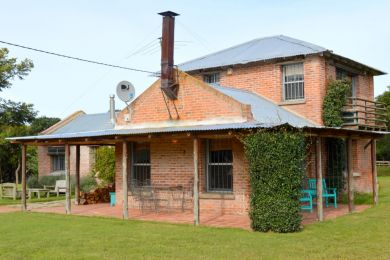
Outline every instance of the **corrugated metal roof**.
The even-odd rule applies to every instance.
[[[130,135],[162,133],[184,132],[201,131],[224,130],[244,129],[259,128],[268,128],[278,126],[275,124],[262,124],[255,122],[248,122],[244,123],[233,123],[229,124],[209,125],[182,126],[178,127],[167,127],[151,128],[129,129],[111,129],[95,131],[79,132],[56,134],[43,135],[33,136],[15,137],[7,138],[9,140],[39,140],[62,139],[82,138],[91,137],[111,136]]]
[[[86,114],[78,116],[78,117],[71,121],[67,124],[53,132],[52,134],[58,134],[71,133],[84,132],[113,129],[114,125],[111,122],[110,117],[110,113],[106,113],[90,114]]]
[[[302,117],[297,115],[260,96],[254,93],[248,91],[235,88],[211,85],[216,89],[224,94],[229,96],[235,99],[239,102],[245,104],[251,105],[252,114],[255,120],[264,124],[278,124],[276,125],[284,124],[288,124],[295,127],[308,127],[315,126],[314,124]]]
[[[274,36],[256,39],[248,42],[195,59],[178,65],[181,70],[185,71],[189,71],[208,68],[212,68],[236,64],[244,64],[252,62],[287,57],[312,54],[328,51],[327,49],[317,45],[289,37],[282,35]]]

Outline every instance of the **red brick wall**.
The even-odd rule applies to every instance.
[[[181,121],[188,120],[192,121],[215,120],[232,120],[245,121],[252,118],[250,106],[244,105],[229,97],[224,95],[208,85],[184,73],[180,73],[179,81],[180,85],[178,95],[178,99],[174,101],[167,100],[169,109],[174,120],[180,119]],[[126,109],[119,113],[117,120],[119,125],[133,124],[142,124],[171,121],[169,115],[160,87],[160,81],[158,80],[135,100],[131,104],[131,122],[125,122],[125,116],[129,111]],[[175,105],[179,115],[178,119],[175,110]]]
[[[151,181],[154,186],[172,186],[181,185],[187,188],[192,188],[193,178],[193,142],[192,138],[180,138],[178,139],[166,137],[161,137],[157,139],[152,138],[150,142],[151,156]],[[242,214],[246,212],[249,206],[249,175],[242,144],[236,139],[232,139],[233,163],[233,189],[234,199],[219,199],[203,198],[207,195],[205,186],[204,159],[204,146],[205,140],[201,139],[199,145],[199,158],[200,202],[200,210],[213,211],[220,214],[229,213],[237,213]],[[118,204],[121,208],[123,199],[122,188],[122,144],[116,145],[116,193]],[[129,196],[129,207],[137,207],[137,205]],[[192,204],[186,206],[192,209]]]
[[[48,146],[38,146],[38,172],[39,176],[49,175],[52,171],[51,159],[47,152]],[[91,150],[89,146],[80,146],[80,176],[88,175],[91,171],[93,166],[94,160],[93,156],[91,154]],[[76,153],[75,155],[76,147],[71,145],[70,156],[70,174],[73,175],[75,174],[75,161]]]

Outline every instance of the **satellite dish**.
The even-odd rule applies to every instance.
[[[125,102],[129,102],[134,98],[135,94],[135,89],[133,85],[128,81],[122,81],[117,84],[116,92],[117,94],[118,98]]]

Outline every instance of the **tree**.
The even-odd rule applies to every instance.
[[[59,118],[42,116],[42,117],[35,118],[32,122],[30,128],[31,134],[38,134],[44,130],[55,124],[61,120]]]
[[[380,139],[377,143],[377,159],[380,160],[390,160],[390,135],[386,135],[384,138]],[[390,85],[386,88],[389,89],[375,99],[379,102],[380,102],[384,103],[387,109],[387,128],[390,129]]]
[[[23,102],[16,102],[9,100],[0,99],[0,183],[4,181],[12,181],[17,173],[17,169],[20,169],[20,146],[11,145],[5,138],[12,136],[21,136],[30,134],[29,124],[32,123],[35,118],[37,113],[34,109],[32,104],[28,104]],[[16,78],[23,79],[27,76],[33,67],[32,61],[28,59],[25,59],[18,63],[16,58],[9,58],[8,55],[9,51],[5,48],[0,48],[0,93],[4,88],[9,88],[12,84],[12,80]]]
[[[4,48],[0,48],[0,93],[4,88],[8,88],[12,85],[10,81],[16,77],[20,79],[24,79],[24,77],[28,75],[31,70],[34,66],[32,61],[28,59],[25,59],[18,63],[16,58],[8,58],[8,53],[9,53],[8,49]]]

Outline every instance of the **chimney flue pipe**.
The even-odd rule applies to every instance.
[[[110,108],[109,106],[110,117],[111,123],[114,124],[116,123],[115,106],[115,95],[110,95],[109,98],[110,100],[109,104]]]
[[[178,16],[179,14],[169,11],[158,13],[163,16],[162,38],[161,45],[161,89],[166,95],[169,99],[177,99],[178,86],[175,81],[173,68],[174,64],[174,32],[175,16]]]

